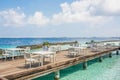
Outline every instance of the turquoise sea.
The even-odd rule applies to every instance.
[[[83,43],[88,42],[92,40],[98,41],[109,40],[120,39],[118,38],[98,38],[94,37],[90,38],[68,38],[65,37],[61,38],[0,38],[0,48],[3,48],[1,49],[6,48],[10,48],[23,45],[31,45],[40,44],[44,42],[44,41],[53,42],[60,42],[75,41],[80,41],[78,42]]]

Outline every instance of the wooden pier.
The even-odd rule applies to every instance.
[[[101,63],[102,59],[102,56],[107,55],[109,55],[109,57],[112,57],[112,53],[110,52],[115,51],[116,51],[116,55],[120,55],[119,54],[120,47],[112,47],[110,48],[104,48],[106,49],[101,48],[101,50],[96,52],[92,52],[90,48],[86,49],[87,54],[82,54],[81,52],[81,55],[76,57],[69,57],[67,56],[68,52],[67,50],[65,51],[61,51],[56,54],[56,61],[55,63],[49,62],[46,60],[46,64],[45,62],[44,66],[33,65],[33,67],[31,68],[25,68],[24,63],[25,65],[24,59],[22,58],[15,59],[13,62],[12,60],[6,61],[7,62],[1,60],[0,63],[0,80],[23,80],[32,79],[36,77],[42,76],[46,74],[48,74],[52,72],[55,72],[56,73],[55,78],[55,80],[58,80],[60,76],[59,75],[59,70],[75,65],[81,63],[83,63],[83,68],[86,69],[87,67],[87,61],[97,58],[98,58]]]

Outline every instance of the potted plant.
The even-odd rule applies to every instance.
[[[94,39],[93,41],[92,39],[90,43],[95,43]]]
[[[44,42],[43,43],[43,48],[44,50],[48,50],[49,46],[50,43],[46,41]]]
[[[93,40],[91,40],[90,45],[91,43],[91,47],[95,47],[96,46],[96,42]]]
[[[94,47],[94,46],[96,42],[93,40],[89,41],[91,42],[86,42],[88,48],[93,47]]]
[[[75,41],[75,46],[77,47],[81,46],[80,45],[78,41]]]

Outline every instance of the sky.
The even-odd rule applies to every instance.
[[[0,37],[47,37],[120,37],[120,0],[0,0]]]

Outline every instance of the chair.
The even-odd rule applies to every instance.
[[[51,45],[48,49],[48,51],[51,51],[56,52],[56,47],[52,46]]]
[[[24,56],[25,51],[26,52],[30,52],[30,47],[25,47],[27,48],[22,48],[24,49],[19,51],[20,55]]]
[[[61,51],[61,47],[62,46],[58,45],[56,47],[56,52],[59,51]]]
[[[48,51],[49,47],[47,46],[42,46],[43,51]]]
[[[73,48],[69,48],[68,51],[68,56],[69,56],[72,57],[70,56],[74,57],[79,55],[79,53],[78,49]]]
[[[10,55],[11,52],[7,50],[2,50],[2,58],[5,58],[5,61],[8,59],[6,58],[11,56]]]
[[[32,64],[33,63],[38,61],[38,58],[36,58],[32,57],[32,54],[27,52],[25,52],[24,55],[25,63],[25,67],[28,61],[30,64],[30,69]]]
[[[25,52],[30,52],[31,47],[30,49],[30,47],[26,47],[25,50]]]
[[[91,47],[91,51],[93,52],[97,52],[98,51],[97,47]]]
[[[54,56],[50,54],[47,55],[44,55],[44,60],[45,62],[45,58],[49,58],[51,63],[53,58],[54,60]],[[48,51],[55,52],[56,54],[56,49],[50,48],[48,48]]]
[[[113,46],[109,43],[106,43],[105,48],[109,49],[110,48]]]
[[[78,43],[77,42],[74,46],[76,47],[80,47],[81,45]]]
[[[74,44],[70,44],[70,46],[75,47],[79,47],[81,45],[78,43],[72,43]]]
[[[27,48],[20,48],[24,50],[20,50],[16,51],[18,57],[23,56],[25,52],[30,52],[30,47],[25,47]]]

